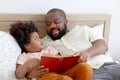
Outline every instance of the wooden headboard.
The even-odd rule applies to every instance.
[[[109,33],[110,23],[111,15],[107,14],[67,14],[67,17],[69,21],[68,25],[70,29],[73,27],[75,27],[73,26],[77,24],[84,25],[88,25],[92,27],[93,26],[100,24],[104,24],[104,29],[103,34],[104,38],[108,41],[109,37]],[[40,32],[40,36],[41,38],[45,36],[46,35],[45,24],[45,14],[0,14],[0,31],[9,31],[10,25],[11,24],[16,22],[17,21],[32,21],[30,20],[34,21]]]

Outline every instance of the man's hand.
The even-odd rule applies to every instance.
[[[108,50],[108,47],[105,41],[106,40],[100,39],[96,40],[92,42],[92,47],[91,47],[85,51],[81,52],[78,52],[74,54],[76,55],[80,55],[80,61],[84,62],[89,61],[87,60],[91,58],[89,57],[91,57],[103,54]]]
[[[89,53],[85,52],[81,52],[80,55],[80,61],[85,62],[87,62],[90,58],[91,57]]]
[[[40,77],[44,74],[50,71],[49,70],[48,68],[44,68],[44,66],[39,66],[34,68],[25,76],[28,78],[36,78]]]
[[[82,62],[86,62],[90,59],[91,55],[87,52],[77,52],[73,55],[75,56],[79,55],[80,57],[79,61]]]

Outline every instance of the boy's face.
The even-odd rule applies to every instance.
[[[38,33],[37,32],[33,32],[32,34],[31,32],[30,39],[30,43],[29,43],[26,45],[25,46],[26,51],[29,52],[37,52],[42,50],[43,48],[43,44],[41,39],[40,38]]]

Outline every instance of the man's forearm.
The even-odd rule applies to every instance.
[[[104,40],[101,39],[97,40],[93,42],[92,43],[92,47],[87,50],[86,50],[91,56],[91,57],[105,53],[108,49],[108,48],[107,44]]]

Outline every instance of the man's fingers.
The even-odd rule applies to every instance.
[[[88,59],[89,58],[85,55],[81,55],[83,56],[80,56],[80,58],[82,62],[86,62]]]

